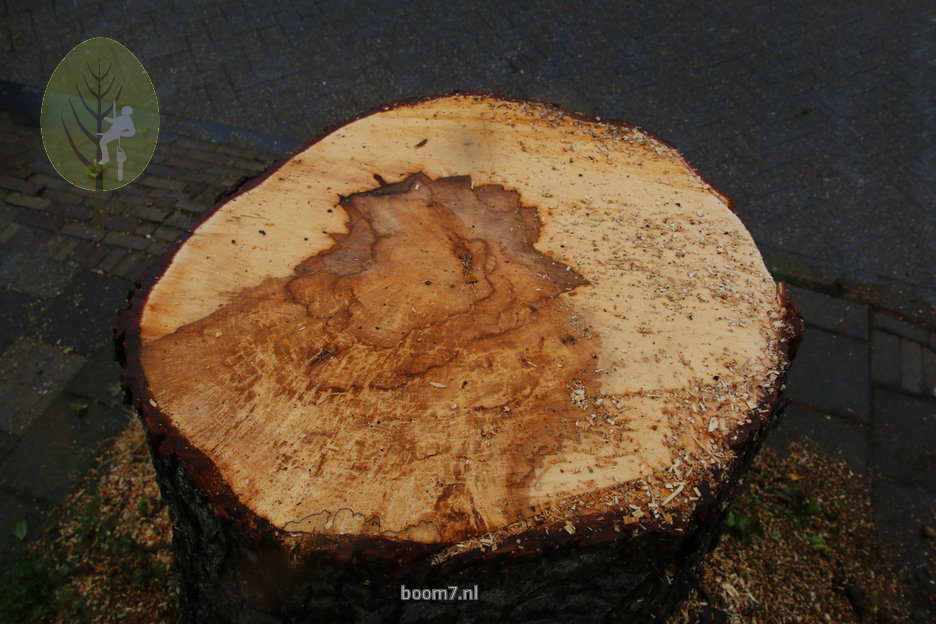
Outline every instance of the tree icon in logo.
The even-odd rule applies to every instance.
[[[145,70],[133,54],[118,42],[105,38],[94,38],[77,45],[61,62],[51,77],[44,96],[40,121],[44,145],[49,159],[60,175],[74,185],[90,190],[113,190],[136,179],[150,162],[157,141],[159,124],[158,104],[154,88]]]

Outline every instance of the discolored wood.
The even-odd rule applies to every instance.
[[[361,117],[311,142],[259,179],[223,200],[141,289],[120,325],[118,341],[127,363],[125,385],[143,414],[164,492],[176,517],[176,545],[187,612],[197,621],[302,621],[309,617],[417,621],[440,607],[399,601],[398,586],[439,587],[476,580],[481,599],[445,607],[465,618],[585,620],[626,613],[635,621],[659,619],[681,598],[695,565],[720,532],[721,518],[768,423],[801,325],[789,296],[772,281],[750,236],[726,203],[673,149],[635,128],[560,111],[548,105],[476,95],[458,95],[408,102]],[[611,579],[571,589],[597,565],[617,570]],[[569,609],[543,606],[560,594]]]

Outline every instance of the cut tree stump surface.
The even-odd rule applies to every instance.
[[[354,120],[305,145],[273,170],[226,199],[154,273],[121,326],[128,362],[126,382],[142,412],[157,452],[175,456],[219,516],[233,518],[255,534],[271,534],[306,551],[366,544],[369,552],[391,557],[405,550],[431,555],[434,562],[525,548],[529,544],[609,541],[622,532],[684,531],[718,491],[720,476],[736,472],[745,445],[768,425],[800,322],[787,293],[772,280],[748,232],[729,206],[670,146],[627,124],[585,118],[542,104],[475,95],[456,95],[406,102]]]

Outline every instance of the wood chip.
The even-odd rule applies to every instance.
[[[685,483],[681,483],[667,498],[662,501],[661,506],[665,506],[677,496],[681,493],[685,486]]]
[[[719,459],[717,455],[712,451],[690,432],[688,433],[692,439],[697,445],[714,459],[717,460]]]
[[[438,382],[432,381],[428,383],[432,386],[436,388],[443,389],[449,387],[446,385]]]

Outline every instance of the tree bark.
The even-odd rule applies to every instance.
[[[312,140],[276,166],[221,198],[213,211],[153,270],[118,323],[118,350],[125,364],[124,386],[146,425],[160,486],[172,513],[183,610],[191,622],[426,621],[531,622],[664,621],[685,596],[700,560],[719,538],[727,511],[767,428],[803,324],[786,289],[775,284],[729,202],[710,187],[672,147],[622,122],[593,119],[544,104],[476,94],[457,94],[385,106]],[[470,592],[456,599],[406,600],[406,591],[432,589]]]

